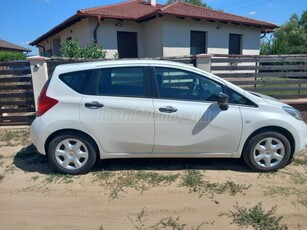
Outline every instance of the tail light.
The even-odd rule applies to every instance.
[[[55,99],[47,96],[46,94],[48,87],[47,83],[42,90],[38,99],[38,107],[37,116],[41,116],[58,103],[58,100]]]

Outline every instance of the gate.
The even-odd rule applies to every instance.
[[[9,125],[27,125],[31,124],[35,117],[35,108],[33,92],[30,65],[28,61],[14,61],[12,62],[0,62],[0,126]]]

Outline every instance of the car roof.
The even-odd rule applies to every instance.
[[[56,71],[60,73],[89,69],[102,67],[119,66],[124,66],[151,65],[158,65],[178,67],[183,67],[185,68],[190,67],[189,65],[172,61],[157,60],[147,59],[128,59],[126,60],[106,60],[91,62],[74,63],[64,64],[59,65],[56,67]]]

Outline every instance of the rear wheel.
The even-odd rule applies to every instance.
[[[49,160],[53,166],[58,172],[68,174],[82,174],[86,173],[91,169],[94,164],[96,160],[96,152],[94,148],[94,143],[92,143],[91,139],[84,135],[78,134],[63,134],[65,135],[60,135],[55,138],[50,142],[48,150],[48,156]]]
[[[271,171],[275,171],[286,166],[290,158],[291,154],[291,148],[290,144],[288,140],[285,136],[280,133],[271,131],[269,132],[264,132],[257,135],[250,139],[245,150],[243,154],[243,158],[249,167],[256,171],[267,172]]]

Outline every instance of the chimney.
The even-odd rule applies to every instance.
[[[156,0],[148,0],[149,4],[154,7],[156,7]]]

